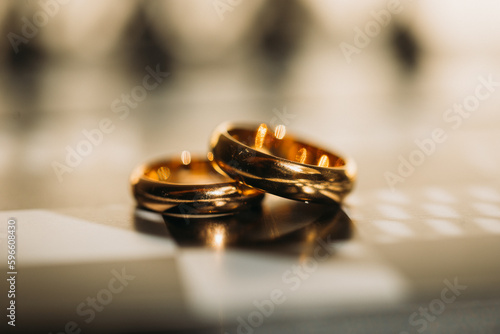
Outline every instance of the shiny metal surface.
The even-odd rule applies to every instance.
[[[186,246],[202,246],[217,249],[228,248],[241,248],[282,253],[293,255],[312,256],[311,252],[317,244],[328,239],[328,243],[343,240],[348,240],[351,236],[353,228],[351,220],[340,206],[326,206],[319,204],[308,204],[275,197],[271,198],[258,207],[229,216],[205,218],[194,218],[186,219],[164,215],[163,218],[170,233],[179,245]],[[140,219],[140,212],[136,212],[136,219]]]
[[[216,165],[231,177],[257,188],[279,196],[300,201],[330,204],[334,202],[341,202],[346,195],[352,190],[356,174],[356,166],[352,160],[340,157],[335,154],[285,134],[286,130],[283,125],[277,126],[274,134],[270,134],[265,124],[253,127],[224,123],[217,128],[212,136],[211,147]]]
[[[181,157],[156,161],[138,167],[131,175],[132,192],[139,206],[169,215],[181,216],[225,214],[229,214],[235,211],[246,209],[259,204],[264,195],[262,192],[239,183],[217,173],[211,166],[210,162],[203,158],[191,158],[189,152],[183,152]]]

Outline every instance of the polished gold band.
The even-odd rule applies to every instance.
[[[204,158],[191,158],[188,153],[184,152],[182,157],[177,159],[163,160],[140,166],[132,173],[131,178],[132,191],[139,206],[158,212],[175,216],[193,216],[221,214],[228,214],[251,207],[260,203],[264,195],[261,191],[247,186],[221,175],[215,171],[208,160]]]
[[[281,197],[308,202],[324,203],[339,202],[352,190],[355,178],[356,168],[354,162],[285,134],[287,129],[281,124],[272,133],[265,124],[253,127],[236,125],[229,123],[224,123],[215,130],[211,139],[211,146],[214,164],[232,178],[251,186]]]

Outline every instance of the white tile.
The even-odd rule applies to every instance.
[[[195,249],[181,252],[178,257],[180,274],[186,287],[187,301],[195,312],[202,317],[212,318],[221,312],[227,317],[246,317],[255,310],[255,303],[269,298],[272,290],[280,290],[287,301],[275,307],[276,316],[289,316],[288,311],[299,306],[319,306],[331,308],[367,307],[381,303],[392,303],[405,297],[408,291],[405,279],[400,274],[384,264],[376,261],[359,259],[372,251],[359,244],[355,249],[345,250],[346,254],[354,255],[355,261],[349,256],[336,256],[337,252],[329,258],[311,265],[311,257],[303,258],[281,256],[277,254],[253,253],[231,250],[219,253],[202,249]],[[299,277],[295,271],[299,269],[303,272]],[[306,264],[309,269],[305,269]]]
[[[500,195],[498,191],[495,188],[486,186],[475,186],[470,188],[470,193],[475,197],[481,200],[495,202],[500,202]]]
[[[401,219],[402,220],[408,219],[410,218],[409,214],[405,212],[405,211],[402,207],[394,205],[387,205],[383,204],[377,206],[378,210],[383,214],[385,218],[395,219],[397,220]]]
[[[435,217],[442,218],[457,218],[460,216],[457,212],[452,206],[440,204],[423,204],[423,208],[430,214]]]
[[[436,187],[429,187],[425,189],[425,193],[428,198],[434,201],[439,202],[448,203],[452,203],[456,202],[456,198],[449,193],[450,192],[442,188]]]
[[[500,234],[500,220],[496,219],[484,218],[476,218],[475,217],[474,222],[484,230],[491,233]]]
[[[23,265],[34,265],[91,262],[139,259],[155,257],[173,256],[176,251],[176,245],[172,239],[163,237],[155,236],[100,224],[44,210],[25,210],[19,211],[1,212],[0,221],[7,221],[8,217],[16,217],[17,223],[18,255]]]
[[[376,196],[381,200],[394,203],[401,204],[405,204],[410,202],[407,196],[403,193],[399,191],[392,191],[383,189],[378,191],[377,190]]]
[[[437,232],[443,235],[451,236],[455,236],[464,234],[464,232],[461,227],[458,226],[454,223],[448,220],[436,219],[428,219],[424,222]]]
[[[410,237],[414,236],[413,230],[409,228],[406,224],[396,221],[384,220],[376,220],[372,222],[374,226],[378,227],[381,231],[387,234],[392,236],[403,237]]]
[[[500,217],[500,207],[494,204],[488,203],[474,203],[473,206],[479,213],[485,216],[494,217]]]

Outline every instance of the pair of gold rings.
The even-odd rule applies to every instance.
[[[191,157],[190,153],[185,151],[178,157],[158,161],[140,166],[132,173],[131,179],[132,191],[139,206],[151,210],[174,216],[185,216],[224,215],[247,209],[260,204],[265,192],[286,198],[300,201],[326,204],[339,203],[352,189],[356,173],[356,167],[353,161],[286,134],[286,126],[278,125],[272,132],[264,123],[256,127],[223,123],[215,130],[210,141],[210,151],[206,157]]]

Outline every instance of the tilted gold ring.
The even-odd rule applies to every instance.
[[[139,206],[158,212],[174,216],[198,216],[220,214],[228,214],[251,207],[260,203],[264,195],[261,191],[247,186],[220,174],[215,171],[209,161],[205,158],[191,158],[190,154],[185,151],[180,158],[161,160],[140,166],[133,171],[131,178],[132,192]]]
[[[286,128],[282,125],[277,126],[272,133],[265,124],[253,127],[236,125],[229,123],[224,123],[215,130],[211,139],[211,146],[214,164],[232,178],[251,186],[281,197],[308,202],[324,203],[339,202],[352,190],[356,172],[356,167],[353,161],[297,139],[286,134]]]

